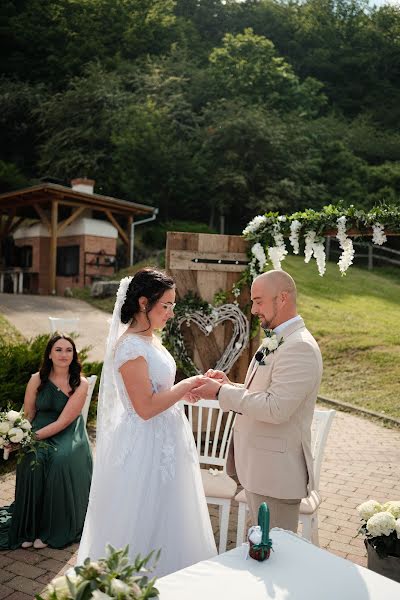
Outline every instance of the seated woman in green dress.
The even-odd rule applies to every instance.
[[[87,395],[88,383],[81,375],[81,367],[73,340],[65,335],[55,334],[46,346],[41,369],[31,377],[26,389],[24,404],[24,415],[30,420],[37,439],[46,442],[46,446],[38,449],[38,464],[32,468],[32,455],[28,453],[17,467],[15,501],[11,506],[0,508],[0,549],[13,549],[20,547],[44,548],[48,545],[54,548],[61,548],[80,540],[86,513],[92,473],[92,458],[84,421],[81,412]]]

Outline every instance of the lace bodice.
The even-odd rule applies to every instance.
[[[142,336],[135,334],[125,334],[118,342],[115,352],[114,365],[116,372],[116,379],[119,393],[125,409],[129,412],[133,411],[132,403],[127,395],[125,388],[119,369],[124,363],[142,356],[147,362],[150,379],[154,393],[169,389],[171,388],[175,381],[176,367],[174,359],[166,349],[162,345],[155,336],[151,337]]]
[[[125,363],[141,356],[146,360],[150,379],[154,393],[170,389],[174,383],[176,371],[175,361],[170,354],[155,337],[149,338],[135,334],[125,334],[117,343],[114,358],[115,379],[118,389],[118,394],[125,410],[125,414],[122,418],[123,427],[128,427],[129,431],[126,436],[121,437],[127,443],[121,443],[117,462],[124,463],[133,450],[132,437],[132,429],[145,431],[149,439],[154,439],[161,450],[161,459],[158,466],[161,472],[162,481],[172,480],[175,474],[176,428],[182,426],[183,413],[181,408],[176,404],[150,419],[146,421],[140,418],[135,411],[127,392],[119,369]]]

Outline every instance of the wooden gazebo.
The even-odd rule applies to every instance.
[[[95,181],[83,179],[72,181],[73,187],[69,187],[53,183],[44,183],[30,187],[6,193],[0,194],[0,249],[6,237],[11,235],[23,224],[37,220],[45,227],[50,240],[48,261],[49,277],[49,290],[52,294],[56,294],[56,278],[57,244],[58,236],[70,225],[89,210],[95,213],[102,213],[106,218],[116,229],[119,237],[126,246],[128,256],[132,241],[131,237],[132,227],[135,218],[150,217],[157,213],[157,208],[91,192]]]

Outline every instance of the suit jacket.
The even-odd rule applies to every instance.
[[[317,342],[306,328],[302,319],[287,326],[277,338],[283,337],[283,343],[265,358],[265,365],[261,365],[253,358],[248,370],[244,384],[223,384],[219,394],[220,405],[224,411],[232,410],[238,413],[235,424],[231,454],[234,446],[234,461],[239,480],[245,489],[258,494],[281,499],[294,499],[306,497],[313,488],[313,462],[311,450],[311,426],[315,404],[322,376],[322,358]]]

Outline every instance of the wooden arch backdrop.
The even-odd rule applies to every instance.
[[[166,269],[176,281],[177,295],[181,299],[189,292],[195,293],[203,300],[212,304],[216,291],[230,291],[247,266],[247,243],[241,236],[194,233],[168,232],[166,250]],[[203,372],[214,367],[229,341],[232,331],[231,323],[227,322],[217,327],[206,337],[194,324],[190,328],[182,327],[182,333],[186,343],[188,352],[192,357],[195,363]],[[249,343],[228,374],[230,380],[243,383],[249,363],[259,344],[258,334]],[[239,306],[243,309],[250,301],[250,291],[244,287],[239,298]],[[228,295],[228,303],[235,299]]]

